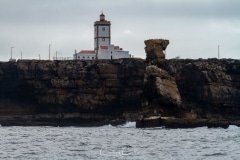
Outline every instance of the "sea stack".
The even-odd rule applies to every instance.
[[[144,83],[144,95],[146,99],[146,100],[150,106],[158,106],[158,102],[159,102],[163,105],[160,106],[174,106],[174,108],[179,108],[177,107],[181,106],[182,101],[180,93],[174,76],[170,74],[169,73],[164,67],[165,55],[164,51],[165,51],[169,43],[169,40],[161,39],[150,39],[145,41],[146,47],[145,46],[146,56],[146,69]],[[157,107],[157,110],[159,110],[159,107]]]

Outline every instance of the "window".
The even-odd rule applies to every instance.
[[[102,38],[102,41],[105,41],[105,38]]]
[[[94,59],[94,57],[91,58]]]
[[[105,31],[105,27],[102,27],[102,31]]]
[[[88,55],[87,59],[91,58],[89,57]]]
[[[85,59],[85,56],[83,56],[83,59]]]

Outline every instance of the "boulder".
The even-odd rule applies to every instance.
[[[175,78],[168,74],[168,72],[162,69],[157,67],[157,66],[152,65],[146,67],[145,81],[145,93],[147,97],[153,101],[157,101],[163,103],[161,104],[169,105],[180,106],[181,104],[181,97],[176,83]]]
[[[164,59],[165,59],[165,55],[164,51],[165,51],[169,43],[169,40],[159,39],[150,39],[148,40],[145,41],[146,48],[145,46],[146,58],[146,63],[150,65],[157,65],[161,64]]]

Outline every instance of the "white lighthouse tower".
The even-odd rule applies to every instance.
[[[100,20],[95,22],[94,25],[94,51],[95,49],[96,57],[99,59],[109,59],[109,58],[108,54],[101,53],[99,52],[101,48],[109,49],[108,48],[111,43],[111,31],[110,27],[111,25],[110,21],[105,20],[105,15],[102,13],[100,16]]]
[[[113,45],[115,44],[111,44],[111,23],[105,19],[105,15],[103,13],[100,15],[100,19],[94,23],[94,50],[81,50],[78,54],[77,51],[74,55],[74,59],[86,60],[103,59],[113,59],[126,58],[130,58],[130,56],[129,51],[125,51],[121,48],[118,46]]]

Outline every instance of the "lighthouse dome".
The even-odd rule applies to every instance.
[[[100,16],[100,21],[105,21],[105,15],[102,13]]]

